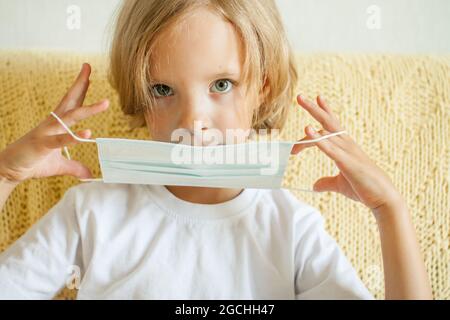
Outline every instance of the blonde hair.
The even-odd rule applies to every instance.
[[[242,80],[254,94],[263,93],[259,107],[255,109],[252,120],[252,129],[282,129],[287,117],[289,109],[293,104],[298,77],[294,55],[286,36],[281,18],[274,0],[145,0],[125,0],[118,15],[111,48],[110,63],[110,83],[118,91],[122,111],[133,118],[129,125],[133,128],[145,126],[144,110],[153,110],[154,98],[150,88],[151,79],[150,70],[152,46],[156,43],[158,34],[173,24],[182,21],[185,14],[205,5],[211,8],[226,20],[234,25],[243,43],[244,58]]]

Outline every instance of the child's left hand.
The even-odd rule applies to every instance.
[[[298,144],[293,147],[291,154],[297,154],[304,149],[316,145],[328,156],[335,161],[340,171],[338,175],[330,177],[323,177],[316,181],[313,187],[315,191],[331,191],[340,193],[349,198],[361,202],[368,207],[373,210],[385,205],[395,205],[400,201],[404,201],[402,197],[396,189],[389,178],[366,154],[347,133],[331,137],[330,138],[308,144]],[[307,100],[299,95],[297,98],[298,103],[305,109],[325,128],[316,132],[310,125],[305,128],[306,137],[299,141],[302,141],[319,138],[324,135],[335,132],[344,130],[341,126],[337,118],[332,112],[330,108],[321,96],[317,96],[317,104]]]

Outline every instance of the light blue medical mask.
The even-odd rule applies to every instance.
[[[98,157],[102,175],[101,179],[80,179],[80,181],[100,181],[110,183],[193,186],[227,188],[265,188],[276,189],[281,188],[284,175],[292,148],[296,144],[316,142],[346,132],[342,131],[326,135],[319,138],[305,141],[253,141],[242,143],[211,146],[194,146],[156,141],[113,138],[84,139],[76,136],[58,116],[52,112],[51,113],[65,129],[71,135],[80,142],[93,142],[97,144],[98,150]],[[315,192],[313,189],[287,188],[302,191]],[[70,155],[64,146],[66,155],[70,160]]]

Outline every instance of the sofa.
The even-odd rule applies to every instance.
[[[449,193],[450,171],[450,56],[363,54],[299,54],[297,58],[299,74],[298,91],[311,99],[320,93],[325,96],[346,130],[375,162],[388,174],[407,201],[417,233],[436,299],[450,299],[450,198]],[[83,61],[92,65],[91,84],[85,103],[89,104],[107,97],[111,102],[110,110],[74,125],[72,130],[91,129],[94,137],[149,139],[146,128],[130,130],[129,119],[121,113],[117,95],[108,82],[107,75],[108,59],[102,54],[28,50],[30,51],[0,51],[0,151],[39,123],[54,109],[76,76]],[[368,288],[377,299],[384,299],[383,270],[379,236],[375,220],[368,208],[339,194],[327,192],[315,193],[292,190],[295,196],[320,210],[325,219],[327,231],[334,237]],[[20,184],[9,197],[0,215],[0,251],[4,250],[23,234],[53,206],[57,203],[67,189],[81,182],[70,176],[58,176],[42,179],[33,179]],[[311,188],[314,181],[323,176],[334,174],[334,163],[317,148],[308,148],[296,156],[292,156],[283,182],[284,187]],[[293,103],[286,125],[282,132],[281,139],[292,140],[304,137],[304,127],[309,124],[319,125],[304,109]],[[101,177],[95,144],[84,143],[69,148],[71,157],[90,166],[95,177]],[[65,288],[56,298],[71,299],[76,296],[76,291]]]

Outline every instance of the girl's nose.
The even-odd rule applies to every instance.
[[[212,122],[209,115],[210,114],[207,102],[198,99],[194,101],[186,101],[181,109],[182,113],[180,117],[180,122],[178,126],[180,128],[184,128],[188,130],[192,133],[196,131],[203,131],[211,128]]]

